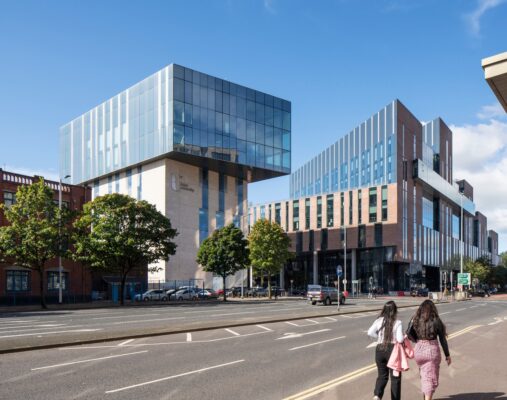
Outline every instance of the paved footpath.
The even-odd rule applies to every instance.
[[[501,318],[496,318],[488,323],[481,323],[474,325],[474,321],[470,321],[470,326],[460,331],[450,334],[448,339],[453,363],[448,367],[443,359],[440,370],[440,383],[433,400],[507,400],[507,313]],[[293,399],[336,400],[368,400],[373,398],[373,390],[377,373],[372,353],[371,364],[328,382],[318,387],[312,388],[293,397]],[[422,399],[418,369],[414,360],[410,360],[410,370],[404,373],[402,381],[402,400],[418,400]],[[494,297],[483,301],[490,303],[504,306],[507,302]],[[388,383],[383,399],[390,399],[390,384]]]

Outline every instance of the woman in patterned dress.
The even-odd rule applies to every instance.
[[[435,391],[439,383],[439,371],[441,360],[441,355],[439,346],[439,342],[444,352],[447,365],[452,364],[446,337],[446,329],[438,314],[435,304],[430,300],[425,300],[419,307],[409,324],[407,332],[409,338],[416,343],[414,350],[415,360],[419,368],[421,383],[421,389],[425,400],[432,400]]]

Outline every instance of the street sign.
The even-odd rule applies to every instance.
[[[458,273],[457,276],[458,285],[471,285],[471,274],[469,273]]]
[[[341,277],[343,275],[343,271],[341,265],[338,265],[336,270],[337,272],[337,277]]]
[[[345,279],[343,279],[343,284],[346,285],[347,284],[347,280]]]

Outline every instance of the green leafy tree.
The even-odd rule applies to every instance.
[[[253,226],[250,234],[248,238],[249,242],[251,264],[258,273],[268,276],[268,290],[269,298],[271,298],[271,277],[279,272],[292,256],[289,250],[290,244],[290,239],[280,226],[279,224],[263,219],[259,219]]]
[[[44,180],[40,179],[32,184],[20,186],[16,194],[16,203],[9,208],[2,204],[0,206],[9,224],[0,228],[0,250],[4,259],[12,261],[17,265],[35,271],[39,274],[41,307],[46,309],[45,290],[45,270],[48,262],[63,254],[61,243],[68,237],[68,222],[72,213],[65,209],[59,210],[53,199],[54,191],[46,186]]]
[[[464,268],[465,272],[471,273],[472,281],[475,277],[480,283],[484,283],[488,282],[492,270],[489,259],[486,257],[481,257],[473,261],[470,259],[464,264]]]
[[[241,270],[246,268],[249,264],[249,255],[248,242],[245,238],[241,230],[231,224],[216,230],[211,235],[203,241],[199,249],[196,260],[202,267],[204,271],[213,273],[222,277],[223,281],[224,295],[223,301],[226,301],[226,280],[227,276],[232,275]]]
[[[154,272],[157,267],[148,267],[153,263],[160,260],[168,260],[170,255],[175,255],[176,246],[173,240],[177,233],[172,227],[169,219],[157,210],[155,206],[145,201],[139,201],[128,196],[119,194],[109,194],[97,198],[85,205],[82,215],[74,223],[75,231],[73,237],[73,241],[75,248],[75,259],[87,264],[93,269],[106,272],[118,274],[120,278],[121,305],[124,305],[125,289],[125,283],[128,275],[133,271],[147,269]]]

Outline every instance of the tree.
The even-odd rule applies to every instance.
[[[109,194],[97,198],[85,205],[83,212],[74,224],[75,230],[73,241],[75,248],[74,258],[89,265],[92,269],[119,274],[121,279],[120,290],[121,305],[124,305],[125,285],[128,274],[135,270],[141,270],[156,271],[157,267],[148,267],[153,263],[160,260],[168,260],[170,255],[175,255],[176,245],[172,240],[177,234],[176,230],[172,228],[170,220],[157,210],[155,206],[145,201],[139,201],[128,196],[119,194]]]
[[[40,179],[32,184],[20,186],[16,194],[16,203],[9,208],[2,204],[0,206],[4,213],[9,225],[0,227],[0,248],[4,257],[13,261],[19,266],[33,270],[39,274],[41,307],[46,309],[44,277],[46,265],[51,260],[63,254],[61,243],[68,235],[68,222],[72,213],[65,209],[59,210],[53,199],[53,190],[46,186],[44,180]]]
[[[470,258],[464,265],[464,270],[471,274],[472,279],[476,278],[479,282],[483,283],[487,282],[491,273],[491,268],[489,259],[485,257],[481,257],[473,261]]]
[[[202,242],[198,252],[196,261],[202,266],[204,271],[213,273],[222,277],[223,281],[224,297],[224,301],[226,301],[226,277],[246,268],[249,264],[249,255],[248,242],[245,238],[241,230],[232,224],[216,230],[212,234]]]
[[[271,298],[271,276],[279,272],[288,260],[293,257],[289,250],[290,244],[290,239],[280,226],[279,224],[263,219],[259,219],[254,225],[248,238],[249,242],[251,264],[259,273],[268,275],[268,290],[269,298]]]

